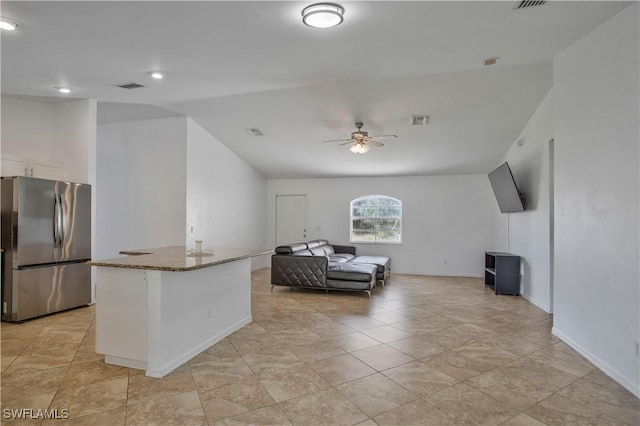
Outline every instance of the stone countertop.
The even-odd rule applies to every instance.
[[[104,260],[91,261],[87,263],[92,266],[168,271],[180,272],[194,270],[272,253],[271,250],[227,248],[214,248],[206,251],[201,255],[190,254],[185,246],[167,247],[120,251],[120,254],[128,255],[127,257]]]

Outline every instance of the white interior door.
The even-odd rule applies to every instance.
[[[307,240],[307,204],[306,195],[276,195],[276,246],[298,242],[303,242]]]

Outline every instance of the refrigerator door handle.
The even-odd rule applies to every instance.
[[[58,242],[59,220],[59,211],[58,198],[56,194],[54,197],[54,204],[53,227],[53,239],[54,243],[53,246],[54,248],[58,248]]]
[[[62,247],[63,244],[65,239],[64,218],[65,218],[65,206],[64,201],[62,193],[59,197],[59,232],[58,230],[59,238],[59,247]]]

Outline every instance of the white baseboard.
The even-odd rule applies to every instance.
[[[523,293],[521,293],[521,297],[533,304],[544,311],[549,314],[552,314],[550,307],[539,302],[527,294]]]
[[[252,258],[251,263],[251,271],[253,272],[270,266],[270,262],[271,254],[267,254],[265,255],[259,256]]]
[[[136,369],[145,371],[147,366],[147,361],[137,360],[122,357],[110,355],[105,355],[105,363],[108,364],[114,365]]]
[[[484,278],[484,275],[481,275],[469,273],[452,273],[446,272],[448,273],[438,272],[431,273],[423,272],[403,272],[392,268],[391,270],[392,276],[393,274],[400,275],[408,275],[434,277],[450,277],[473,278]]]
[[[560,330],[553,326],[552,330],[552,334],[560,339],[575,350],[581,355],[626,389],[640,399],[640,387],[636,384],[630,382],[612,369],[601,359],[574,341]]]
[[[157,378],[161,378],[177,368],[197,355],[223,339],[234,332],[240,329],[246,325],[252,322],[252,317],[250,316],[243,319],[217,334],[209,338],[203,342],[183,353],[165,365],[158,369],[146,369],[146,376]]]

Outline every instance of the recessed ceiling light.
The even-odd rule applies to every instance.
[[[0,17],[0,29],[8,31],[14,31],[22,27],[23,25],[17,21],[11,18],[4,17]]]
[[[344,8],[338,4],[330,3],[317,3],[302,9],[303,23],[314,28],[329,28],[334,27],[342,23],[343,21]]]
[[[147,73],[153,78],[156,79],[162,79],[164,78],[166,74],[162,72],[158,71],[151,71]]]
[[[69,87],[63,86],[58,86],[54,88],[60,93],[67,94],[69,93],[73,90]]]

